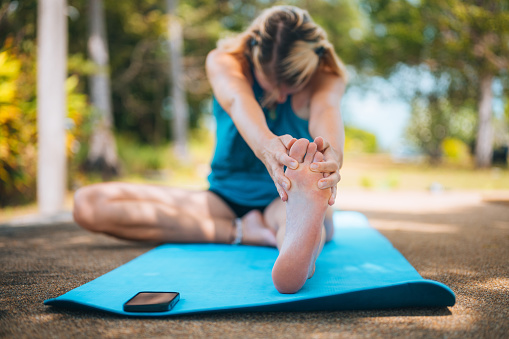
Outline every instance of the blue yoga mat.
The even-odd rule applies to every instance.
[[[46,300],[45,304],[63,308],[92,309],[130,316],[155,317],[194,313],[236,311],[305,311],[371,309],[402,307],[431,307],[454,306],[456,296],[445,284],[421,278],[418,273],[384,236],[370,226],[365,216],[356,212],[336,212],[334,216],[335,230],[334,239],[326,245],[317,261],[315,274],[298,293],[291,295],[280,294],[272,284],[271,271],[278,254],[276,249],[263,247],[208,244],[168,244],[159,246],[112,271],[57,298]],[[182,298],[171,311],[152,313],[132,313],[123,311],[123,304],[139,291],[161,291],[180,292]]]

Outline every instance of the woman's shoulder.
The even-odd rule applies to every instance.
[[[242,55],[237,55],[226,52],[216,48],[209,52],[206,59],[206,67],[207,73],[212,74],[218,72],[223,75],[242,76],[251,82],[251,75],[250,66],[246,56]]]
[[[211,50],[207,55],[207,66],[211,63],[216,64],[234,60],[233,55],[232,55],[221,50],[216,48],[216,49]]]
[[[337,74],[333,72],[326,69],[318,69],[315,73],[311,78],[308,85],[309,87],[309,92],[311,95],[315,94],[319,92],[333,92],[340,93],[344,92],[346,86],[346,82],[344,78]]]

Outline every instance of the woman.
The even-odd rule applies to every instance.
[[[273,269],[273,282],[281,293],[294,293],[313,275],[315,261],[325,241],[331,238],[333,229],[328,206],[334,203],[341,164],[344,136],[339,104],[345,85],[345,70],[322,29],[313,22],[306,11],[290,6],[277,6],[264,11],[245,32],[235,37],[220,41],[217,48],[207,56],[206,69],[214,94],[214,114],[217,120],[217,143],[209,177],[210,189],[206,191],[192,191],[166,187],[117,183],[108,183],[88,186],[77,191],[75,197],[74,219],[84,228],[126,239],[162,242],[206,242],[277,246],[280,252]]]

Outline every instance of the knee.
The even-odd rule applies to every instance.
[[[79,189],[75,192],[74,196],[73,217],[75,222],[82,227],[88,230],[95,232],[101,232],[98,223],[96,219],[97,213],[97,205],[100,198],[99,193],[95,185],[86,186]]]

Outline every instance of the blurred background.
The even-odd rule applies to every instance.
[[[66,115],[65,119],[67,164],[65,205],[70,208],[73,191],[84,185],[107,180],[118,180],[200,188],[207,188],[206,178],[214,146],[214,121],[211,114],[211,91],[204,69],[206,54],[214,48],[218,39],[243,30],[265,8],[280,4],[292,4],[308,10],[315,21],[325,29],[338,54],[347,65],[350,81],[342,103],[342,113],[346,127],[345,161],[339,189],[380,190],[509,190],[508,152],[509,140],[509,5],[508,1],[414,0],[310,0],[294,1],[248,0],[155,0],[133,1],[93,0],[61,0],[65,7],[67,40]],[[0,221],[36,209],[38,133],[37,128],[37,91],[38,7],[44,0],[2,1],[0,5]]]

